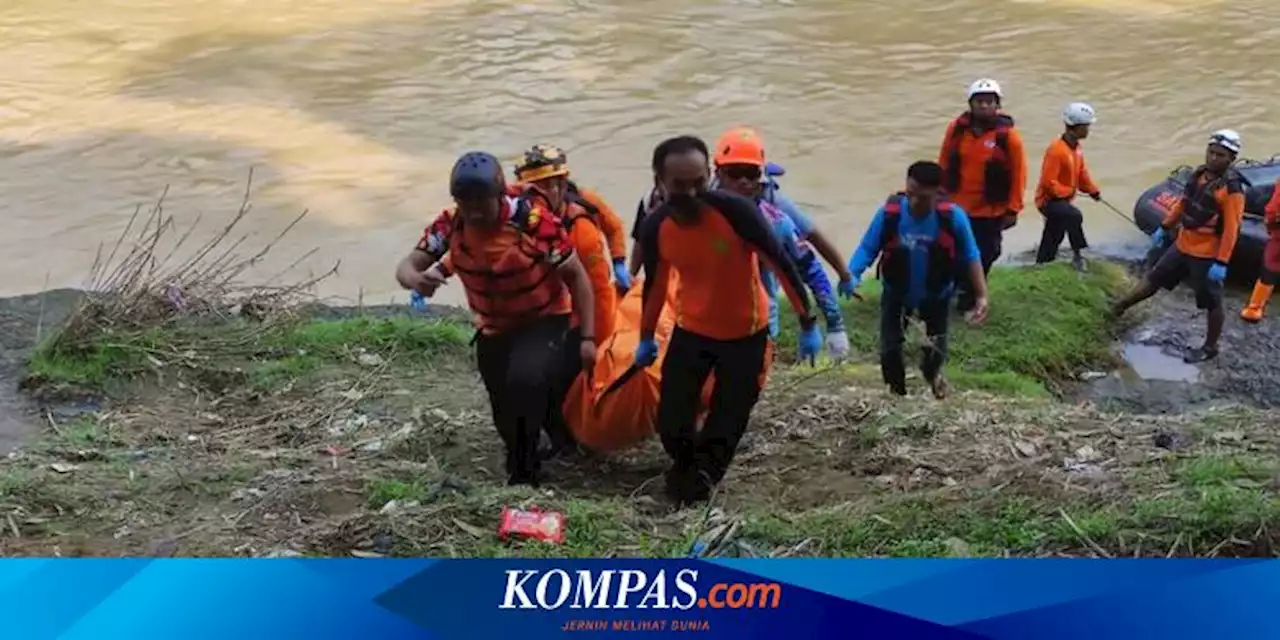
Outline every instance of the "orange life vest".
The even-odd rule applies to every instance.
[[[518,327],[540,317],[554,315],[569,315],[572,309],[570,297],[558,271],[532,233],[540,215],[546,215],[532,208],[526,199],[507,198],[504,205],[510,213],[509,217],[495,233],[470,242],[461,217],[455,217],[449,245],[452,266],[462,283],[477,326],[482,333],[492,334]]]
[[[1006,201],[1012,184],[1011,158],[1009,154],[1009,132],[1015,125],[1014,118],[1002,113],[997,115],[993,124],[995,135],[993,154],[984,165],[983,199],[988,203],[998,204]],[[960,140],[966,131],[971,131],[973,124],[971,113],[967,112],[956,118],[953,123],[951,136],[945,141],[947,148],[947,168],[943,184],[945,190],[953,194],[960,188],[961,174]]]

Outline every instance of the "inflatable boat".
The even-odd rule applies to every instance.
[[[1263,219],[1264,207],[1273,194],[1276,180],[1280,177],[1280,154],[1263,161],[1244,160],[1237,163],[1235,167],[1246,183],[1246,211],[1239,238],[1231,263],[1232,277],[1255,278],[1261,263],[1262,254],[1268,235]],[[1134,222],[1147,235],[1152,235],[1166,214],[1180,199],[1187,179],[1195,169],[1186,165],[1175,168],[1164,181],[1151,187],[1138,198],[1134,210]]]

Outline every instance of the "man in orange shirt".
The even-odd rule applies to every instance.
[[[760,261],[776,273],[800,320],[799,356],[811,360],[822,347],[822,339],[800,275],[754,201],[730,192],[710,189],[710,153],[703,140],[684,135],[664,141],[655,148],[651,167],[666,197],[664,203],[644,218],[639,234],[645,271],[641,335],[634,362],[642,368],[656,361],[658,346],[653,337],[667,297],[667,288],[673,272],[679,281],[679,310],[663,362],[657,428],[664,447],[673,462],[666,475],[667,494],[679,504],[704,501],[726,473],[760,394],[769,343],[769,301],[761,278]],[[715,380],[709,411],[701,430],[696,427],[697,407],[704,385],[714,370]]]
[[[1180,225],[1174,246],[1163,255],[1136,290],[1113,306],[1112,312],[1117,318],[1134,305],[1151,297],[1160,289],[1173,290],[1188,276],[1195,291],[1197,308],[1209,311],[1204,346],[1189,350],[1183,360],[1189,363],[1203,362],[1218,356],[1218,344],[1225,321],[1223,306],[1223,284],[1238,237],[1245,204],[1242,177],[1231,167],[1242,148],[1242,141],[1237,131],[1224,129],[1211,134],[1206,153],[1206,160],[1188,179],[1182,199],[1169,213],[1153,235],[1153,246],[1163,246],[1167,234]]]
[[[501,165],[492,154],[471,151],[458,159],[450,175],[450,190],[456,206],[440,214],[427,228],[414,250],[396,266],[396,279],[402,286],[428,298],[456,271],[478,328],[475,344],[477,366],[489,396],[494,423],[505,445],[507,481],[511,485],[539,483],[540,462],[537,446],[543,430],[552,431],[556,425],[555,381],[565,359],[562,350],[574,350],[585,368],[594,366],[595,353],[592,291],[582,264],[570,245],[561,220],[538,205],[509,196]],[[582,340],[575,344],[565,343],[571,315],[581,318]]]
[[[1261,321],[1276,284],[1280,284],[1280,178],[1275,184],[1272,196],[1265,207],[1265,221],[1270,235],[1264,249],[1262,271],[1254,289],[1249,303],[1242,311],[1241,316],[1244,320],[1255,323]]]
[[[559,216],[565,226],[570,243],[583,265],[590,279],[593,293],[595,341],[598,346],[612,335],[616,305],[616,294],[611,280],[610,251],[607,246],[606,224],[602,221],[601,210],[594,207],[594,214],[583,205],[584,199],[579,191],[570,189],[570,171],[564,151],[552,145],[538,144],[529,149],[515,169],[521,195]],[[572,337],[576,338],[580,321],[574,317]],[[571,380],[579,371],[573,370]],[[619,221],[618,232],[622,233]]]
[[[1101,198],[1100,191],[1092,179],[1087,168],[1080,142],[1088,137],[1091,125],[1097,120],[1093,108],[1085,103],[1077,102],[1068,105],[1063,112],[1065,131],[1060,137],[1051,142],[1045,153],[1034,202],[1045,218],[1044,228],[1036,259],[1037,265],[1055,261],[1064,235],[1068,237],[1073,253],[1073,266],[1078,270],[1084,270],[1085,265],[1082,252],[1088,245],[1082,229],[1083,215],[1072,203],[1077,192],[1084,192],[1096,201]]]
[[[618,297],[623,296],[632,287],[632,276],[627,264],[627,254],[625,242],[626,232],[622,220],[602,196],[598,192],[579,185],[574,180],[568,180],[566,199],[582,207],[597,225],[603,235],[611,257],[613,275]]]
[[[567,343],[574,344],[583,339],[592,339],[598,347],[613,335],[617,301],[615,286],[611,281],[610,252],[607,246],[608,228],[622,237],[621,221],[614,216],[615,226],[606,225],[603,214],[614,215],[611,209],[605,210],[588,202],[580,191],[572,186],[566,153],[554,145],[538,144],[529,149],[515,169],[520,196],[560,217],[568,236],[568,241],[581,262],[591,284],[593,304],[594,331],[588,334],[583,332],[581,319],[576,314],[572,317]],[[563,351],[565,358],[555,383],[554,403],[559,407],[584,366],[575,349],[567,349]],[[549,458],[574,451],[569,430],[559,410],[552,412],[553,428],[546,430],[551,437],[551,449],[543,455]]]
[[[1027,174],[1023,140],[1012,118],[1001,111],[1002,91],[999,83],[990,79],[980,79],[971,84],[968,90],[968,110],[949,124],[942,144],[938,162],[944,168],[944,186],[950,200],[959,205],[969,214],[973,233],[981,254],[984,273],[989,273],[991,265],[1000,257],[1004,230],[1014,226],[1024,205],[1023,200]],[[969,311],[975,304],[975,295],[966,279],[959,281],[958,310]]]

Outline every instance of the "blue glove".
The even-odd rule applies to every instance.
[[[647,367],[651,365],[656,361],[658,353],[658,345],[652,336],[647,337],[642,337],[636,349],[634,356],[635,365],[642,367]]]
[[[1228,270],[1228,266],[1219,262],[1215,262],[1208,270],[1207,276],[1213,283],[1221,283],[1225,280]]]
[[[411,290],[410,301],[410,306],[415,309],[421,311],[426,309],[428,299],[419,292],[415,290]]]
[[[632,281],[630,273],[626,266],[625,261],[621,258],[616,258],[613,262],[613,272],[616,286],[619,290],[624,292],[628,290],[632,287]]]
[[[1167,238],[1166,230],[1162,227],[1158,227],[1154,234],[1152,236],[1152,246],[1159,247],[1164,245]]]
[[[838,285],[838,291],[841,296],[847,299],[855,297],[856,293],[856,290],[860,284],[861,276],[855,275],[848,280],[842,280]]]
[[[811,365],[815,363],[816,357],[823,345],[823,339],[815,321],[806,329],[802,330],[798,340],[798,354],[799,358],[802,362],[807,359]]]

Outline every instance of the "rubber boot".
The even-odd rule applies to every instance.
[[[1265,308],[1273,292],[1274,286],[1265,284],[1260,281],[1255,286],[1250,300],[1247,306],[1241,311],[1241,318],[1246,321],[1254,323],[1260,322],[1263,319]]]

